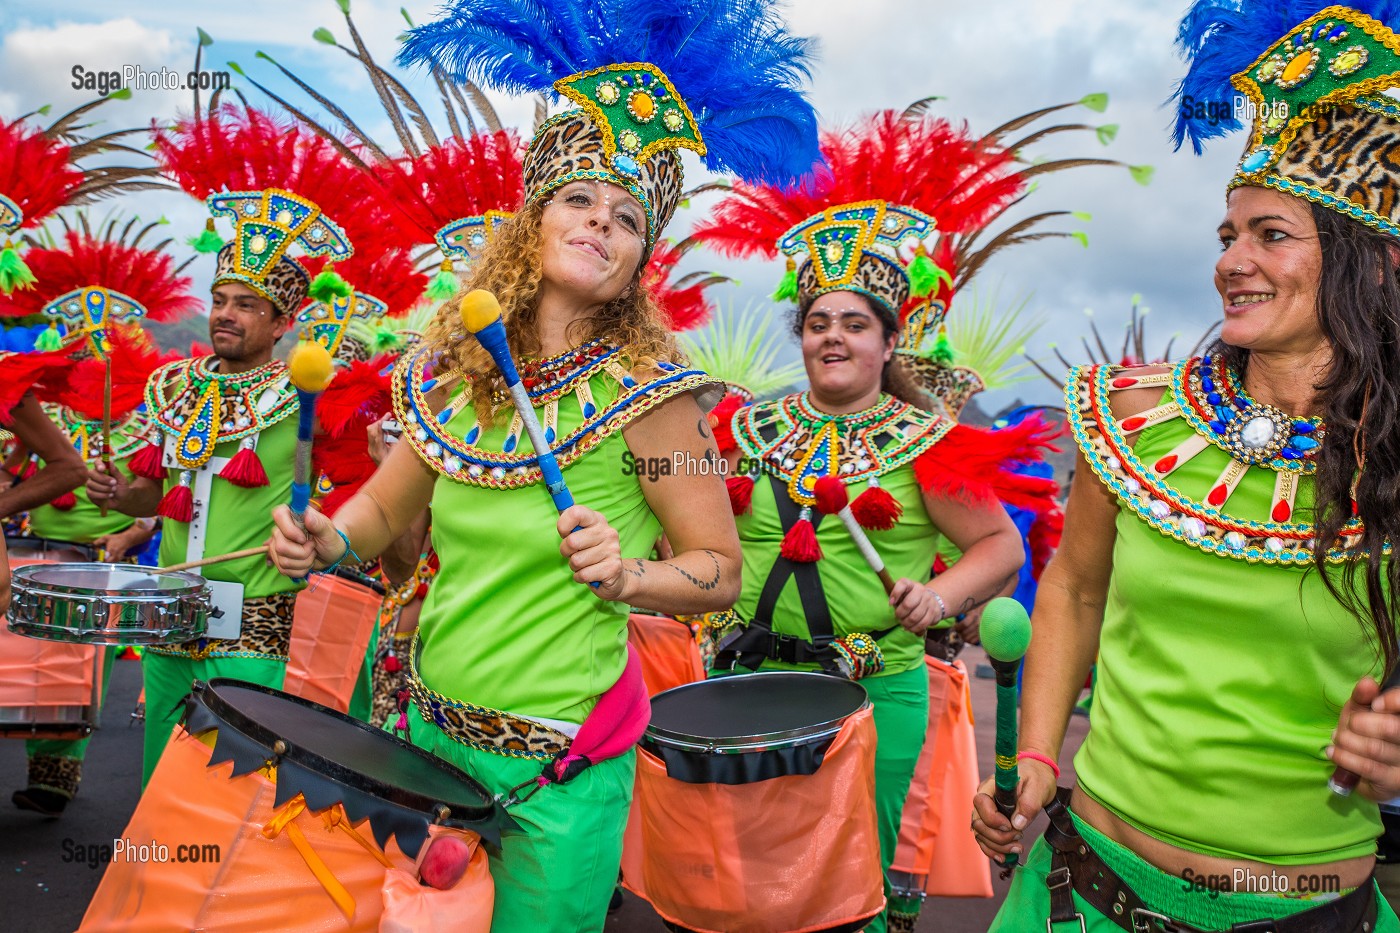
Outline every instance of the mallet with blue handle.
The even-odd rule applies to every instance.
[[[498,300],[489,290],[477,289],[465,294],[458,305],[464,326],[490,354],[501,373],[516,409],[531,440],[545,484],[557,510],[562,513],[574,503],[526,389],[521,382],[511,354]],[[597,588],[600,584],[594,581],[590,586]]]
[[[994,801],[999,812],[1010,819],[1015,812],[1019,771],[1017,763],[1018,723],[1017,671],[1031,640],[1030,620],[1023,606],[1011,597],[1000,597],[989,601],[983,612],[978,634],[996,674],[995,792]],[[1008,853],[1003,864],[1008,871],[1018,865],[1017,853]]]

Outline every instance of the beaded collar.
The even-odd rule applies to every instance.
[[[811,486],[820,476],[835,475],[848,485],[871,480],[912,462],[949,432],[957,423],[882,394],[876,404],[860,412],[836,415],[821,412],[811,404],[807,391],[772,401],[756,403],[739,410],[733,422],[734,435],[741,451],[761,470],[786,480],[792,501],[808,507],[815,502]]]
[[[175,361],[160,368],[149,379],[146,389],[146,404],[160,430],[178,437],[175,454],[180,467],[187,469],[200,468],[212,458],[216,445],[257,434],[298,411],[297,393],[289,383],[284,362],[272,361],[246,373],[224,374],[213,371],[217,356]]]
[[[1170,372],[1128,376],[1121,367],[1082,366],[1072,369],[1067,385],[1067,410],[1071,431],[1092,470],[1129,510],[1160,533],[1214,555],[1256,563],[1305,565],[1312,560],[1313,523],[1295,520],[1294,507],[1300,482],[1314,470],[1315,445],[1299,451],[1304,457],[1271,456],[1301,438],[1321,438],[1320,424],[1311,432],[1296,433],[1297,420],[1279,413],[1293,431],[1279,438],[1286,428],[1244,395],[1235,382],[1225,386],[1196,358],[1176,363]],[[1169,483],[1172,473],[1213,444],[1231,456],[1228,463],[1210,487],[1203,501],[1197,502]],[[1230,497],[1250,469],[1268,470],[1275,478],[1267,521],[1239,517],[1228,510]],[[1178,418],[1185,420],[1193,432],[1168,452],[1149,465],[1134,453],[1130,438],[1146,429]],[[1109,399],[1112,391],[1161,386],[1171,397],[1166,403],[1119,421],[1113,417]],[[1337,543],[1328,553],[1328,561],[1341,562],[1361,555],[1355,546],[1363,527],[1355,518],[1346,524]],[[1267,417],[1275,434],[1266,440],[1262,424],[1247,439],[1243,436],[1254,418]],[[1211,404],[1212,391],[1220,396],[1220,404]]]
[[[44,404],[44,409],[50,419],[64,431],[85,463],[92,463],[103,459],[102,420],[90,420],[69,407],[53,404]],[[135,454],[147,442],[146,433],[150,424],[144,413],[138,411],[112,423],[112,445],[111,458],[116,461],[124,460]]]
[[[1296,419],[1277,408],[1250,400],[1237,374],[1207,356],[1186,362],[1182,378],[1172,380],[1173,394],[1185,417],[1200,434],[1235,458],[1251,464],[1267,464],[1271,469],[1313,473],[1316,468],[1315,458],[1325,431],[1320,418]]]
[[[522,381],[540,415],[541,426],[561,469],[567,469],[605,439],[647,411],[674,396],[713,385],[715,381],[702,371],[682,368],[666,361],[656,361],[657,377],[641,383],[621,366],[622,348],[593,342],[546,360],[527,363],[521,369]],[[446,407],[434,412],[427,394],[461,381],[455,374],[431,375],[433,355],[423,348],[404,355],[394,370],[392,391],[395,416],[405,427],[405,437],[430,467],[455,482],[489,488],[508,489],[537,484],[542,478],[534,452],[516,452],[525,429],[520,414],[513,414],[501,450],[492,450],[478,445],[483,431],[471,407],[471,393],[463,387]],[[581,417],[579,426],[560,437],[559,406],[571,392],[576,398]],[[594,399],[594,379],[605,378],[618,384],[616,399],[604,407]],[[461,430],[449,429],[450,422],[464,411],[469,423]]]

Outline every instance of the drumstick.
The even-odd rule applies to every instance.
[[[1014,814],[1019,776],[1017,762],[1017,671],[1031,639],[1031,626],[1026,611],[1017,600],[1000,596],[988,603],[982,615],[980,633],[982,644],[996,673],[995,793],[994,798],[998,811],[1009,818]],[[1008,870],[1017,866],[1018,858],[1015,853],[1008,853],[1003,864]]]
[[[558,511],[562,512],[573,505],[574,501],[541,426],[527,391],[521,382],[511,354],[498,300],[489,290],[476,289],[464,295],[459,304],[459,312],[466,328],[491,355],[507,385],[517,412],[520,416],[533,445],[546,486]],[[600,584],[594,581],[590,586],[597,588]]]
[[[223,554],[163,567],[157,568],[158,572],[167,572],[184,571],[212,564],[264,554],[268,551],[269,546],[265,544],[260,546]]]
[[[320,394],[333,378],[333,362],[325,347],[314,341],[303,341],[294,347],[288,359],[288,371],[290,380],[297,390],[299,405],[299,416],[290,507],[295,521],[304,529],[304,514],[309,506],[310,498],[312,464],[311,459],[315,420],[315,407]]]
[[[103,461],[107,475],[114,475],[111,453],[112,447],[111,431],[112,409],[112,365],[110,353],[104,356],[103,425],[102,429],[103,445]],[[99,507],[101,517],[106,517],[108,513],[108,502],[104,498]]]
[[[841,519],[870,568],[876,572],[880,579],[887,595],[893,592],[895,582],[863,529],[856,520],[849,505],[849,497],[844,483],[837,477],[828,475],[817,479],[814,488],[817,509],[823,513],[836,515]]]

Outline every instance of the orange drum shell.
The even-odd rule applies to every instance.
[[[690,784],[667,777],[664,763],[643,749],[638,750],[637,776],[622,867],[624,887],[647,900],[665,920],[700,933],[803,933],[869,920],[884,908],[880,852],[874,801],[874,758],[876,739],[872,709],[867,706],[847,718],[815,775],[786,776],[744,785]]]
[[[282,690],[290,694],[317,702],[341,712],[347,712],[379,613],[382,597],[369,588],[337,576],[313,576],[311,585],[297,594],[288,663]]]
[[[97,723],[98,708],[94,703],[94,697],[100,697],[102,666],[101,649],[97,646],[47,641],[11,633],[6,626],[0,626],[0,738],[77,739],[88,736]],[[11,568],[34,564],[56,563],[50,560],[34,560],[18,557],[8,561]]]
[[[387,849],[379,850],[366,822],[355,831],[393,864],[390,869],[340,826],[329,826],[324,816],[304,811],[293,819],[316,856],[354,900],[353,916],[346,917],[298,851],[286,829],[269,839],[260,831],[274,816],[275,783],[260,771],[233,778],[231,762],[209,768],[211,747],[177,726],[122,838],[129,846],[160,845],[169,850],[171,862],[147,862],[112,859],[79,927],[80,933],[147,933],[154,930],[197,930],[224,933],[326,933],[380,933],[386,931],[489,933],[494,895],[485,852],[474,834],[432,826],[430,833],[454,833],[474,847],[465,877],[450,891],[438,891],[418,885],[416,866],[391,839]],[[175,861],[179,846],[218,846],[218,861]]]
[[[628,618],[628,641],[636,649],[648,695],[653,697],[669,689],[705,679],[704,666],[689,625],[669,617],[645,615],[633,613]]]

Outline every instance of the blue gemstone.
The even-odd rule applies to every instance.
[[[1213,406],[1218,406],[1222,404],[1222,397],[1217,393],[1212,391],[1207,395],[1208,402]]]
[[[469,430],[464,439],[469,444],[474,444],[479,438],[481,431],[480,425],[475,425]]]
[[[1303,435],[1312,434],[1315,430],[1315,425],[1309,422],[1300,421],[1293,424],[1293,429],[1295,434]]]
[[[622,385],[626,388],[634,388],[637,384],[635,380],[629,376],[625,376],[622,381]]]
[[[1226,431],[1226,424],[1221,421],[1211,421],[1210,424],[1211,429],[1217,434],[1223,435]]]
[[[1269,162],[1273,154],[1267,148],[1261,148],[1256,150],[1243,160],[1240,165],[1240,169],[1247,173],[1253,173],[1265,167]]]
[[[545,430],[544,435],[546,442],[552,445],[555,439],[556,435],[555,429],[552,427],[547,427]]]
[[[616,153],[612,158],[612,164],[613,168],[625,175],[636,177],[639,173],[639,165],[633,158],[621,153]]]
[[[437,385],[437,378],[431,378],[426,380],[422,383],[420,388],[422,392],[430,392]]]
[[[1295,448],[1301,451],[1307,451],[1319,448],[1319,443],[1314,437],[1300,436],[1290,437],[1290,445]]]
[[[658,368],[665,372],[672,372],[676,371],[677,367],[669,362],[661,361],[657,361]]]
[[[503,452],[510,453],[515,449],[518,439],[514,434],[508,436],[503,446]]]
[[[455,414],[449,406],[437,415],[437,420],[440,425],[447,425]]]
[[[1292,460],[1297,459],[1301,456],[1299,452],[1290,448],[1284,448],[1281,452],[1283,458]]]
[[[1218,406],[1216,410],[1218,417],[1223,422],[1228,422],[1234,413],[1226,406]]]
[[[583,416],[586,418],[592,418],[595,414],[597,409],[593,403],[589,402],[583,406]]]
[[[1204,390],[1207,392],[1215,392],[1215,386],[1213,380],[1208,376],[1203,378],[1202,382]]]

